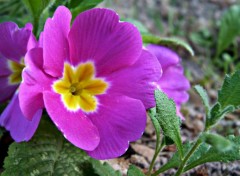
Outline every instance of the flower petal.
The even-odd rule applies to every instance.
[[[31,35],[31,30],[27,29],[29,28],[25,28],[19,29],[17,25],[18,24],[16,24],[12,22],[5,22],[0,24],[0,52],[5,58],[10,59],[16,62],[19,62],[22,56],[23,57],[24,56],[27,50],[28,42]]]
[[[42,56],[42,49],[40,48],[34,48],[27,53],[25,58],[26,66],[22,73],[23,81],[20,86],[19,93],[20,106],[22,111],[26,118],[30,120],[32,119],[34,115],[38,110],[43,108],[44,106],[42,91],[45,90],[50,90],[53,79],[44,73],[41,68],[43,59]]]
[[[155,88],[153,82],[158,82],[161,76],[161,67],[156,57],[146,50],[143,50],[141,55],[138,60],[135,64],[125,69],[122,69],[118,71],[114,72],[107,77],[107,81],[108,79],[111,84],[109,91],[110,92],[115,92],[121,93],[130,97],[141,100],[147,109],[155,106],[154,92]]]
[[[0,125],[5,127],[10,133],[13,139],[17,142],[27,141],[31,139],[37,128],[41,118],[42,110],[37,111],[32,120],[33,121],[29,121],[25,118],[20,109],[19,103],[18,94],[15,94],[11,101],[3,112],[0,117]]]
[[[12,73],[9,68],[8,63],[8,59],[7,59],[2,56],[1,57],[1,52],[0,54],[0,77],[7,76],[11,74]]]
[[[90,119],[83,113],[81,111],[73,112],[68,111],[64,106],[61,99],[60,95],[50,92],[44,92],[44,100],[47,111],[54,123],[69,141],[76,146],[82,149],[91,151],[95,149],[99,143],[100,140],[99,135],[97,128],[93,125]]]
[[[142,47],[142,42],[140,34],[136,28],[132,24],[125,22],[119,22],[119,18],[117,14],[111,10],[105,9],[91,9],[80,14],[75,20],[69,33],[70,57],[72,64],[77,65],[81,62],[85,62],[90,60],[94,61],[97,69],[97,73],[102,74],[110,73],[120,68],[133,64],[137,60],[141,53]]]
[[[44,108],[43,96],[41,91],[41,87],[37,85],[31,85],[24,83],[23,82],[20,86],[19,97],[20,101],[20,105],[22,112],[27,119],[29,120],[33,120],[34,116],[39,110]]]
[[[0,102],[3,102],[11,98],[14,93],[18,87],[18,85],[10,85],[8,81],[8,76],[2,76],[4,77],[0,77]]]
[[[56,10],[52,19],[48,19],[45,24],[44,29],[43,38],[43,42],[44,54],[43,52],[44,60],[44,68],[47,73],[55,77],[61,77],[63,70],[64,60],[68,59],[69,48],[68,45],[67,36],[70,29],[71,15],[70,11],[65,7],[64,6],[60,6]]]
[[[163,70],[164,70],[168,67],[172,65],[174,65],[178,63],[179,63],[180,59],[178,55],[173,51],[170,49],[166,47],[152,44],[151,44],[147,46],[147,49],[155,55],[159,61],[161,65]]]
[[[186,78],[183,73],[183,69],[181,65],[175,65],[177,66],[173,66],[166,68],[168,69],[163,70],[163,74],[159,82],[158,82],[162,90],[163,89],[180,90],[188,90],[190,88],[190,84],[188,80]]]
[[[94,124],[98,129],[100,136],[100,142],[96,149],[92,151],[86,151],[90,156],[97,159],[108,159],[117,157],[123,154],[127,149],[129,145],[129,141],[134,141],[140,138],[145,128],[146,122],[146,113],[145,108],[141,101],[125,96],[119,95],[105,95],[100,98],[100,105],[97,113],[90,114],[88,115],[91,119]]]

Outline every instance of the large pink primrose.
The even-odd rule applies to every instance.
[[[22,71],[25,66],[24,60],[24,56],[26,52],[37,45],[37,43],[32,33],[32,24],[27,24],[24,28],[20,29],[15,23],[11,22],[0,23],[0,86],[0,103],[6,102],[6,101],[11,99],[11,101],[3,112],[0,117],[0,125],[5,127],[10,133],[13,139],[18,142],[22,141],[26,141],[30,139],[33,135],[38,125],[41,115],[41,110],[37,111],[33,116],[32,121],[27,120],[22,113],[20,109],[18,93],[17,89],[22,80],[21,75]]]
[[[132,24],[125,22],[120,22],[117,14],[111,10],[105,9],[94,9],[83,12],[76,18],[70,29],[71,17],[71,12],[66,8],[61,5],[56,11],[52,19],[47,20],[44,28],[42,41],[43,49],[39,48],[33,49],[26,54],[26,67],[23,73],[23,82],[20,87],[20,105],[23,112],[30,121],[37,111],[45,106],[48,113],[54,123],[69,141],[79,148],[86,150],[89,155],[98,159],[104,159],[113,158],[121,155],[127,150],[130,141],[134,141],[140,138],[145,128],[146,122],[146,109],[155,106],[154,99],[154,83],[160,79],[161,73],[161,67],[156,57],[146,50],[142,48],[142,42],[140,34],[136,28]]]
[[[167,94],[169,98],[173,99],[176,104],[176,108],[177,114],[182,119],[184,119],[183,115],[181,114],[180,109],[182,104],[188,101],[189,96],[187,92],[190,88],[190,84],[188,80],[184,75],[184,71],[182,66],[181,65],[181,60],[177,54],[169,48],[152,44],[147,46],[147,49],[154,54],[157,58],[162,67],[162,76],[158,82],[157,83],[157,88],[161,89],[163,92]]]

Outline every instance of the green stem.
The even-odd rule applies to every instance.
[[[201,144],[201,140],[199,137],[198,139],[194,145],[188,153],[184,158],[182,161],[182,162],[175,175],[176,176],[178,176],[182,173],[185,166],[185,165],[191,156],[199,146]]]
[[[165,145],[162,143],[160,146],[160,147],[156,147],[156,149],[152,160],[149,168],[147,176],[151,176],[151,173],[154,166],[154,164],[156,160],[158,155],[161,151]],[[155,145],[157,146],[158,145],[159,146],[159,144]]]

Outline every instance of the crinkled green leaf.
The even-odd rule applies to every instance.
[[[197,86],[194,86],[195,91],[198,93],[201,98],[203,103],[205,107],[206,114],[208,114],[210,108],[208,96],[205,90],[204,88],[203,90],[203,87],[199,85],[195,85]]]
[[[79,3],[77,6],[75,2],[71,2],[74,4],[72,7],[75,7],[71,9],[72,15],[72,19],[74,20],[78,14],[84,11],[92,8],[96,6],[100,3],[104,1],[102,0],[83,0],[79,1]],[[78,1],[76,0],[71,0],[74,1]]]
[[[216,147],[210,146],[212,147],[207,147],[207,144],[204,144],[200,145],[199,150],[201,152],[197,153],[197,158],[189,158],[192,160],[189,160],[187,165],[184,169],[184,171],[190,170],[191,169],[199,165],[209,162],[223,162],[227,163],[231,161],[233,161],[240,160],[240,136],[234,137],[235,136],[230,136],[226,139],[228,139],[232,142],[233,146],[233,147],[228,150],[223,151],[215,148]],[[195,153],[191,156],[194,157]]]
[[[217,51],[217,55],[221,54],[221,52],[227,48],[233,41],[236,37],[240,35],[240,6],[238,5],[234,5],[225,12],[221,19],[220,30],[218,38]]]
[[[130,165],[128,171],[127,172],[127,176],[145,176],[140,169],[139,169],[135,166],[134,165]]]
[[[143,42],[146,43],[150,43],[158,45],[167,46],[174,49],[180,48],[179,47],[184,49],[189,52],[193,57],[194,53],[194,52],[190,45],[186,43],[186,42],[181,39],[175,38],[163,38],[151,35],[142,35]]]
[[[217,134],[205,133],[203,133],[201,137],[201,139],[205,142],[210,145],[217,150],[221,152],[227,151],[231,149],[232,149],[233,145],[233,143],[229,140],[225,138],[224,137]]]
[[[65,139],[60,131],[49,121],[43,118],[37,131],[33,138],[28,142],[17,143],[13,143],[10,147],[8,152],[8,156],[4,162],[4,171],[1,176],[8,176],[12,175],[17,176],[27,175],[31,176],[36,175],[73,175],[86,176],[90,175],[93,176],[97,176],[93,168],[93,165],[95,168],[97,161],[95,161],[85,154],[85,152],[71,144]],[[97,169],[100,169],[101,164],[99,164]]]
[[[221,89],[219,90],[218,95],[218,101],[221,105],[223,110],[226,106],[232,105],[237,108],[239,106],[240,106],[240,70],[239,70],[234,73],[235,74],[230,75],[226,75],[224,82]]]
[[[102,176],[121,176],[121,175],[120,171],[117,171],[115,170],[107,163],[106,162],[102,163],[101,162],[97,160],[91,159],[91,162],[94,170],[97,175]]]
[[[56,0],[22,0],[22,1],[26,7],[29,13],[32,18],[32,20],[34,27],[34,33],[37,34],[39,26],[40,20],[41,22],[41,17],[44,12],[55,3]]]
[[[180,157],[183,157],[183,151],[181,138],[180,131],[180,125],[179,118],[176,114],[176,109],[174,101],[170,99],[168,99],[167,95],[166,95],[162,92],[158,90],[155,91],[156,107],[156,117],[164,133],[164,135],[172,139],[176,145],[179,151],[180,155]]]

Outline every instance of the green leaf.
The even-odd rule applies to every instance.
[[[206,89],[202,89],[204,88],[199,85],[195,85],[197,86],[194,86],[195,91],[198,93],[201,98],[203,103],[205,107],[206,114],[208,114],[210,108],[208,96],[205,90]]]
[[[151,43],[153,44],[165,46],[175,49],[175,50],[180,47],[181,48],[185,49],[187,51],[193,56],[194,56],[194,52],[190,45],[186,43],[186,42],[181,39],[175,38],[161,38],[156,36],[150,35],[142,35],[143,44],[144,43]]]
[[[71,9],[72,15],[72,20],[74,20],[78,14],[84,11],[92,8],[96,6],[100,3],[104,1],[102,0],[82,0],[78,2],[80,3],[76,6],[76,3],[73,7],[75,6],[75,8],[73,8]],[[74,0],[76,1],[78,0]]]
[[[127,176],[145,176],[140,169],[139,169],[135,166],[134,165],[130,165],[128,171],[127,172]]]
[[[180,131],[180,125],[179,118],[176,114],[176,109],[174,101],[170,99],[168,99],[167,95],[166,95],[162,92],[158,90],[155,91],[156,107],[156,117],[164,133],[164,135],[172,139],[176,145],[179,151],[181,159],[183,156],[183,151],[181,138]]]
[[[234,73],[235,74],[230,75],[226,75],[224,82],[221,89],[218,93],[218,101],[223,109],[228,106],[231,105],[233,105],[236,109],[239,105],[240,106],[240,70],[239,70]]]
[[[217,150],[221,152],[227,151],[231,149],[232,149],[233,145],[232,142],[225,138],[219,135],[215,134],[207,133],[203,133],[201,137],[202,140],[213,147]]]
[[[1,176],[18,175],[30,175],[28,176],[37,175],[73,175],[88,176],[86,175],[96,176],[92,163],[93,162],[95,167],[97,161],[95,161],[85,154],[85,152],[69,143],[51,122],[43,118],[37,131],[33,138],[28,142],[17,143],[13,143],[10,147],[8,152],[8,156],[4,162],[4,171]]]
[[[184,169],[184,173],[185,172],[199,165],[209,162],[223,162],[227,163],[231,161],[233,161],[240,160],[240,136],[236,137],[232,136],[230,136],[226,139],[228,139],[232,142],[233,146],[231,149],[223,151],[221,150],[219,150],[212,146],[210,147],[207,146],[209,145],[202,143],[204,144],[200,145],[199,150],[201,152],[197,153],[197,155],[199,157],[195,157],[194,159],[189,160],[188,164],[187,165]],[[195,153],[191,156],[194,157]]]
[[[35,36],[37,34],[41,17],[41,16],[48,8],[54,4],[56,0],[22,0],[22,1],[26,7],[29,12],[31,17],[32,17],[32,21],[34,26],[34,32]]]
[[[238,5],[234,5],[225,12],[221,19],[220,30],[218,38],[217,51],[217,56],[219,56],[223,50],[225,50],[233,41],[236,37],[240,35],[240,6]]]
[[[67,2],[69,2],[67,6],[70,8],[75,8],[83,2],[85,0],[70,0]],[[90,1],[91,1],[92,0],[90,0]]]
[[[26,17],[25,16],[25,9],[22,5],[22,2],[18,0],[0,0],[0,13],[1,19],[0,21],[2,21],[2,16],[7,16],[12,19],[14,20],[11,21],[15,21],[14,19],[19,17],[22,18],[23,21],[25,19],[21,17]]]
[[[104,162],[103,165],[100,161],[92,159],[91,160],[91,161],[93,168],[94,169],[96,174],[100,176],[121,176],[121,175],[120,171],[117,171],[112,168],[108,163]]]
[[[216,103],[211,109],[210,111],[210,115],[207,119],[206,123],[206,127],[208,128],[216,124],[221,118],[225,116],[225,114],[232,112],[235,110],[235,107],[231,105],[226,107],[222,110],[221,104],[220,103]]]

